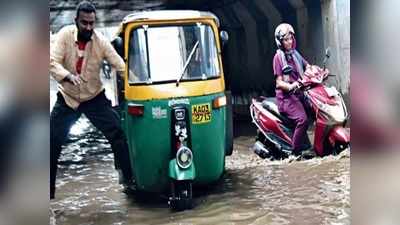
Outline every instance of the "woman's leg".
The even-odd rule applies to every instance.
[[[294,153],[295,154],[300,154],[303,149],[304,151],[304,143],[307,143],[307,139],[308,139],[307,135],[308,121],[307,114],[304,108],[302,103],[298,98],[294,97],[292,98],[283,100],[285,101],[283,105],[283,110],[287,117],[295,121],[296,126],[295,129],[292,140],[292,145]]]

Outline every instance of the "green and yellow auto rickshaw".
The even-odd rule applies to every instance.
[[[127,137],[130,151],[130,160],[137,190],[160,193],[165,192],[169,193],[169,202],[172,208],[183,209],[192,207],[192,186],[207,184],[217,181],[224,172],[225,156],[232,154],[233,143],[232,138],[232,115],[230,96],[225,90],[224,76],[221,55],[221,44],[228,39],[225,31],[219,31],[219,20],[213,13],[196,11],[149,11],[134,13],[125,17],[119,28],[118,36],[113,42],[114,46],[126,63],[126,68],[121,95],[121,122]]]

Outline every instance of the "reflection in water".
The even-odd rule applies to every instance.
[[[81,117],[71,128],[70,131],[70,135],[77,136],[78,136],[85,133],[87,129],[88,129],[90,125],[88,120]]]

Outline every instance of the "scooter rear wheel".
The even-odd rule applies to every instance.
[[[268,148],[268,156],[264,155],[262,156],[256,153],[258,155],[262,158],[268,158],[271,160],[279,160],[287,158],[289,156],[287,152],[278,147],[273,143],[267,139],[261,131],[257,130],[256,142],[257,141],[258,141],[262,143],[267,150]]]

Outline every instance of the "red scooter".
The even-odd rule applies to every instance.
[[[314,150],[317,156],[322,156],[333,154],[337,154],[350,146],[350,132],[349,128],[344,128],[348,119],[348,113],[342,97],[335,87],[329,87],[323,83],[330,73],[325,67],[326,61],[329,56],[329,52],[327,49],[323,69],[314,65],[307,67],[302,78],[299,80],[300,86],[296,91],[303,91],[306,101],[310,104],[315,116],[316,125],[315,123]],[[293,121],[278,112],[278,108],[275,102],[275,98],[267,98],[262,96],[257,98],[253,98],[250,107],[250,112],[253,123],[258,127],[256,142],[253,148],[256,154],[263,158],[286,158],[291,154],[293,149],[291,144],[295,125]]]

